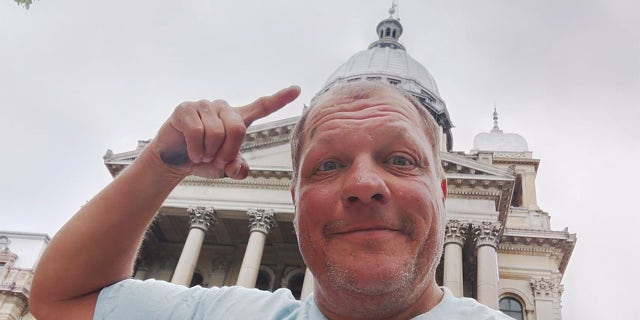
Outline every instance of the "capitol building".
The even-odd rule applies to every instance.
[[[399,20],[391,10],[391,15],[380,22],[375,29],[378,39],[367,48],[354,54],[332,73],[319,94],[340,83],[362,80],[387,82],[413,95],[434,118],[441,128],[441,158],[448,185],[444,254],[437,270],[438,284],[449,288],[455,296],[473,298],[516,319],[537,320],[558,320],[562,318],[562,280],[576,242],[576,235],[565,230],[551,230],[550,215],[537,205],[536,178],[540,160],[535,158],[525,138],[515,133],[507,133],[500,130],[498,113],[494,111],[493,120],[487,115],[487,131],[476,134],[472,149],[467,152],[452,150],[454,121],[433,77],[424,65],[412,58],[399,40],[404,30]],[[205,287],[238,285],[272,291],[282,287],[289,288],[297,298],[303,298],[313,290],[313,275],[306,268],[299,251],[293,223],[294,209],[289,189],[292,177],[290,134],[298,118],[294,117],[249,127],[241,151],[251,170],[246,180],[219,179],[214,180],[191,176],[183,180],[165,201],[149,229],[136,263],[134,279],[155,278],[189,286],[199,285]],[[20,314],[25,314],[27,294],[9,290],[21,272],[14,271],[19,253],[10,252],[9,238],[0,231],[0,240],[7,239],[0,249],[0,319],[22,319],[6,314],[10,301],[22,300]],[[110,150],[104,155],[104,163],[114,178],[137,157],[149,141],[142,140],[132,151],[115,153]],[[41,236],[40,244],[49,239]]]

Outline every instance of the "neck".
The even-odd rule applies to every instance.
[[[386,320],[409,319],[424,313],[435,307],[443,299],[443,292],[437,285],[434,278],[426,286],[418,286],[404,290],[396,291],[378,295],[374,295],[358,292],[333,291],[329,288],[324,288],[316,283],[314,295],[316,303],[323,314],[330,320]],[[417,287],[423,287],[422,291]]]

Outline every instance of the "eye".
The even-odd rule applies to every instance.
[[[329,171],[336,170],[338,167],[338,165],[336,161],[330,160],[329,160],[322,162],[318,167],[318,171]]]
[[[390,164],[396,166],[408,166],[412,165],[412,161],[403,156],[395,155],[397,156],[393,156],[389,161]]]

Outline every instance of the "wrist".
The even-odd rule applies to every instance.
[[[152,140],[131,165],[132,166],[148,172],[159,182],[166,182],[175,186],[183,179],[189,175],[187,171],[170,165],[164,162],[159,155],[157,144]]]

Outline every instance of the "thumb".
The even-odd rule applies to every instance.
[[[235,159],[227,164],[224,169],[224,172],[227,177],[238,180],[245,179],[248,175],[249,171],[249,167],[245,159],[239,154]]]

